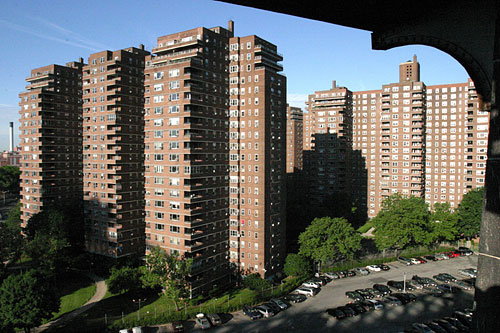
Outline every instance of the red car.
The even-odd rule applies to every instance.
[[[445,252],[444,254],[446,255],[450,258],[454,258],[456,256],[452,253],[454,252]]]

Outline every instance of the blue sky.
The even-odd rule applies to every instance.
[[[287,98],[291,105],[303,107],[307,94],[330,88],[332,80],[354,91],[381,88],[382,84],[398,81],[398,63],[411,59],[416,53],[421,66],[421,79],[428,85],[467,81],[468,75],[462,66],[452,58],[440,51],[425,46],[412,46],[396,48],[388,51],[375,51],[371,49],[370,32],[353,29],[316,21],[208,0],[150,0],[134,1],[130,0],[40,1],[4,1],[0,13],[0,100],[0,151],[8,148],[8,121],[15,121],[16,146],[19,142],[18,94],[26,88],[25,80],[31,69],[55,63],[64,64],[82,57],[87,60],[89,54],[106,49],[114,50],[142,44],[149,50],[156,44],[156,37],[201,26],[210,27],[218,26],[227,27],[227,20],[235,20],[235,36],[257,35],[277,45],[284,58],[283,64],[288,86]]]

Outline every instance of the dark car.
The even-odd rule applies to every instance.
[[[441,274],[434,275],[433,278],[439,281],[444,282],[452,282],[457,281],[457,279],[451,275],[447,273],[439,273]]]
[[[404,283],[400,281],[395,281],[391,280],[387,282],[387,285],[391,288],[395,289],[399,291],[403,291],[404,287]]]
[[[363,290],[371,294],[372,295],[374,296],[372,297],[378,298],[383,296],[383,293],[373,288],[366,288]]]
[[[429,261],[437,261],[438,259],[433,255],[427,255],[423,257],[425,258],[425,259]]]
[[[439,284],[438,283],[437,288],[443,291],[444,292],[452,293],[456,293],[460,291],[461,290],[457,287],[447,284]]]
[[[357,292],[351,291],[349,291],[345,293],[346,296],[351,299],[355,301],[359,301],[364,300],[364,297],[360,294]]]
[[[361,314],[366,312],[367,311],[363,307],[356,303],[352,303],[352,304],[345,305],[351,307],[357,314]]]
[[[457,328],[458,329],[463,332],[468,331],[469,327],[461,323],[457,318],[449,317],[444,317],[443,319],[447,321]]]
[[[402,305],[402,302],[397,298],[391,295],[383,297],[383,301],[387,304],[393,306],[397,306]]]
[[[184,327],[182,322],[178,321],[174,321],[173,323],[172,321],[172,326],[175,333],[180,333],[184,332]]]
[[[350,277],[356,276],[356,272],[355,272],[351,270],[349,271],[347,271],[347,276]]]
[[[449,322],[442,319],[440,319],[433,321],[436,323],[441,327],[447,331],[445,332],[452,333],[459,332],[459,330]]]
[[[285,295],[285,300],[286,300],[293,303],[299,303],[304,301],[308,298],[304,295],[300,294],[290,294],[286,296]]]
[[[209,320],[212,325],[213,326],[217,326],[222,324],[222,321],[219,315],[214,313],[211,313],[206,315],[207,319]]]
[[[473,326],[472,325],[472,316],[469,315],[461,311],[455,311],[453,314],[454,317],[458,319],[461,323],[469,327]]]
[[[273,302],[267,302],[263,304],[270,308],[274,314],[280,313],[279,312],[283,309],[275,303]]]
[[[342,310],[338,308],[333,308],[335,309],[328,309],[327,312],[330,315],[334,317],[338,320],[344,319],[346,316],[346,315]]]
[[[381,270],[386,271],[390,270],[390,267],[384,264],[380,264],[377,266],[381,268]]]
[[[347,271],[341,271],[337,273],[339,277],[339,278],[343,278],[347,277]]]
[[[411,265],[412,265],[412,263],[410,259],[405,257],[400,256],[400,257],[397,258],[398,261],[408,266]]]
[[[392,292],[387,286],[380,284],[374,284],[373,287],[374,289],[379,291],[380,292],[384,295],[387,295],[392,293]]]
[[[436,323],[434,322],[427,322],[426,325],[436,333],[447,333],[447,331]]]
[[[383,303],[377,300],[364,300],[366,301],[359,302],[357,303],[363,306],[367,311],[379,310],[383,309],[384,306]]]
[[[375,296],[373,294],[368,291],[367,291],[364,289],[357,289],[354,291],[358,293],[365,299],[371,299]]]
[[[253,308],[246,306],[244,306],[243,309],[242,308],[244,314],[248,316],[251,320],[262,318],[262,314],[258,311]]]
[[[422,289],[424,289],[424,291],[431,293],[435,297],[439,297],[443,295],[445,293],[440,289],[436,287],[438,286],[426,286]]]
[[[408,294],[400,293],[393,293],[392,296],[395,297],[400,300],[402,304],[406,304],[411,302],[410,298],[406,295]]]
[[[343,306],[338,308],[339,309],[347,316],[345,317],[352,317],[356,315],[356,314],[352,308],[345,306]]]

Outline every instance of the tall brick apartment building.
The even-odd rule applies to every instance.
[[[423,197],[431,206],[437,202],[449,202],[452,208],[456,208],[466,192],[475,187],[483,186],[485,167],[489,118],[487,113],[479,110],[478,99],[473,82],[427,86],[420,79],[420,66],[415,56],[412,60],[400,64],[400,82],[383,85],[381,90],[360,91],[352,93],[352,154],[358,157],[349,170],[351,181],[355,189],[361,189],[357,195],[365,200],[369,217],[374,217],[381,208],[382,201],[392,194],[398,192],[403,194]],[[318,97],[339,94],[338,88],[334,85],[332,89],[311,95],[308,103],[309,113],[305,114],[304,137],[303,146],[305,150],[317,149],[316,137],[335,125],[330,124],[326,113],[317,108]],[[320,180],[312,186],[323,186],[325,173],[330,173],[332,178],[339,174],[336,168],[328,168],[322,173],[318,170],[311,169],[313,178]]]
[[[20,93],[20,119],[21,175],[20,190],[22,209],[21,220],[24,228],[30,217],[51,202],[66,201],[81,201],[83,196],[82,189],[82,132],[81,115],[82,111],[81,96],[82,92],[81,86],[83,59],[79,61],[66,64],[66,66],[52,65],[34,69],[26,80],[28,84],[25,92]]]
[[[194,259],[190,278],[193,294],[207,291],[229,279],[230,262],[242,273],[257,272],[266,278],[282,270],[285,254],[285,243],[286,95],[286,78],[280,74],[282,57],[274,45],[257,36],[233,37],[234,22],[230,21],[228,27],[198,28],[159,37],[151,55],[143,46],[95,53],[89,56],[88,64],[72,63],[65,67],[54,65],[33,70],[27,92],[21,94],[21,126],[23,143],[22,208],[24,225],[48,198],[83,201],[86,247],[89,252],[117,259],[146,254],[155,246]]]

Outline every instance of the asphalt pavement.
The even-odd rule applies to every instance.
[[[413,322],[423,322],[451,315],[455,309],[471,308],[473,301],[473,291],[461,291],[455,294],[446,294],[440,297],[435,297],[419,291],[414,292],[418,298],[416,302],[396,307],[386,307],[382,310],[368,312],[355,317],[338,320],[327,314],[325,310],[346,304],[350,301],[345,295],[346,291],[371,287],[376,283],[384,284],[389,280],[404,280],[404,271],[408,280],[414,275],[430,277],[439,273],[448,273],[458,278],[466,278],[458,275],[458,270],[477,266],[477,256],[473,255],[416,265],[406,266],[397,262],[389,263],[390,271],[373,272],[366,276],[359,276],[330,281],[316,296],[308,298],[305,302],[294,304],[288,309],[271,318],[252,321],[240,311],[231,314],[233,319],[222,325],[210,331],[215,332],[243,332],[247,333],[258,332],[361,332],[366,331],[380,333],[400,332],[411,327]],[[196,328],[191,332],[201,332],[200,328]]]

